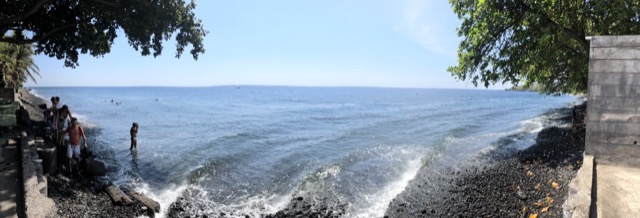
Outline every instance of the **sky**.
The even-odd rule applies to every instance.
[[[37,83],[28,82],[27,86],[196,86],[247,85],[320,86],[439,88],[473,88],[471,82],[455,80],[446,68],[455,65],[457,46],[461,39],[456,35],[456,29],[461,23],[446,0],[391,0],[302,1],[286,0],[258,1],[240,0],[234,1],[196,0],[197,6],[195,13],[209,33],[204,40],[206,52],[195,62],[187,50],[179,60],[175,58],[175,41],[165,42],[162,55],[158,57],[142,56],[127,44],[125,34],[121,32],[113,45],[110,53],[98,58],[86,54],[79,57],[79,68],[65,68],[62,61],[42,55],[35,56],[35,60],[40,69],[41,78],[37,78]]]

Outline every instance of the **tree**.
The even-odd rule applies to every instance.
[[[21,87],[23,83],[30,79],[35,82],[34,74],[39,76],[39,70],[33,59],[33,52],[30,44],[18,44],[0,43],[0,71],[1,75],[0,80],[0,87],[5,88],[10,88]]]
[[[202,41],[207,32],[201,25],[201,20],[197,19],[193,12],[196,6],[194,2],[186,3],[182,0],[7,0],[0,2],[0,31],[3,35],[0,41],[15,44],[28,44],[35,43],[35,53],[42,53],[58,59],[64,59],[64,65],[68,67],[74,67],[78,65],[78,57],[79,53],[95,56],[102,56],[109,52],[114,40],[117,36],[117,30],[122,29],[126,35],[129,44],[144,56],[151,54],[155,57],[161,54],[163,47],[162,42],[171,39],[173,33],[177,33],[175,37],[176,43],[176,58],[180,57],[186,47],[191,46],[190,54],[197,60],[198,55],[205,52]]]
[[[453,10],[463,22],[457,30],[463,40],[459,45],[457,66],[448,67],[448,71],[455,77],[462,80],[470,80],[476,87],[480,81],[485,87],[501,82],[516,85],[523,83],[525,87],[535,84],[539,85],[545,94],[578,93],[586,93],[588,80],[589,43],[584,37],[596,35],[640,34],[640,1],[634,0],[590,1],[580,0],[450,0]]]

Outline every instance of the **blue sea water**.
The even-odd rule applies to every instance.
[[[554,120],[554,109],[577,103],[574,96],[546,96],[535,93],[479,90],[362,88],[318,88],[296,87],[225,86],[201,88],[149,87],[115,88],[33,88],[34,93],[46,99],[58,95],[90,134],[89,145],[109,166],[108,178],[116,183],[142,192],[160,201],[164,215],[171,203],[181,196],[197,206],[190,208],[194,214],[225,214],[233,216],[249,215],[253,217],[276,212],[286,206],[293,197],[303,196],[307,199],[331,198],[347,205],[346,217],[381,217],[394,197],[400,193],[421,167],[456,164],[495,148],[498,140],[505,137],[517,135],[510,146],[520,150],[532,144],[536,133]],[[140,124],[137,152],[129,152],[129,132],[132,122]]]

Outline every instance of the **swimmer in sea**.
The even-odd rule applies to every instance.
[[[130,130],[131,140],[131,145],[130,150],[137,149],[137,140],[138,124],[135,122],[134,122]]]

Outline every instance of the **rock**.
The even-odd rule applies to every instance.
[[[117,186],[113,185],[109,185],[105,190],[109,195],[113,201],[117,204],[126,205],[131,205],[133,202],[129,196],[128,196],[123,192]]]
[[[139,193],[135,192],[129,192],[129,196],[130,195],[134,198],[139,201],[150,209],[153,210],[154,213],[156,213],[160,212],[161,206],[160,208],[160,204],[156,201],[145,196]]]
[[[84,159],[81,164],[82,169],[87,175],[92,176],[102,176],[106,175],[106,168],[105,164],[101,161],[96,160],[92,159]]]
[[[516,192],[517,197],[522,200],[526,200],[527,198],[527,196],[523,191],[519,190]]]

